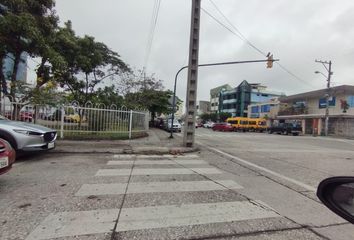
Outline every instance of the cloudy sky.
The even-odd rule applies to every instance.
[[[268,86],[269,90],[281,91],[288,95],[305,91],[323,88],[327,85],[325,79],[321,74],[313,74],[317,70],[327,73],[321,64],[315,63],[315,59],[333,61],[333,85],[354,84],[354,1],[350,0],[335,1],[331,0],[274,0],[270,1],[258,0],[202,0],[202,7],[230,29],[236,32],[219,13],[212,3],[216,5],[227,18],[252,44],[265,53],[272,52],[275,58],[280,58],[280,64],[293,74],[287,72],[275,63],[273,69],[267,69],[265,63],[248,64],[200,68],[198,84],[198,100],[209,100],[209,90],[225,83],[236,86],[244,79],[252,83],[259,83]],[[144,66],[151,20],[156,0],[57,0],[56,8],[62,22],[72,20],[74,29],[78,35],[88,34],[105,43],[120,54],[123,60],[133,67],[140,69]],[[155,73],[157,77],[163,80],[166,88],[173,89],[174,77],[179,68],[187,64],[190,26],[191,0],[161,0],[158,18],[147,66],[147,73]],[[265,57],[240,38],[223,27],[203,11],[201,17],[200,49],[199,62],[204,63],[245,60],[265,59]],[[185,100],[186,88],[186,74],[180,74],[177,90],[177,95]]]

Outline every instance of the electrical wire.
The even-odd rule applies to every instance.
[[[154,4],[153,11],[150,23],[150,29],[149,31],[147,44],[145,54],[144,62],[144,66],[143,67],[145,72],[145,70],[148,64],[149,59],[151,52],[151,50],[153,43],[156,27],[158,20],[159,13],[161,2],[161,0],[155,0]]]
[[[258,48],[245,37],[242,33],[225,15],[217,6],[213,0],[209,0],[210,2],[216,10],[224,19],[229,25],[230,27],[227,26],[220,21],[214,16],[206,10],[202,8],[203,12],[205,13],[220,25],[239,38],[252,48],[261,54],[265,57],[267,56],[266,53]],[[299,77],[284,66],[278,62],[275,62],[280,68],[293,77],[299,81],[307,85],[310,85],[311,87],[315,87],[315,86],[306,81]],[[234,30],[230,29],[233,28]]]

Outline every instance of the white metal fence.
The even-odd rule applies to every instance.
[[[97,138],[120,139],[129,138],[140,136],[146,133],[149,127],[148,123],[149,119],[149,112],[142,110],[130,110],[123,106],[119,108],[115,105],[107,106],[103,104],[99,104],[95,105],[90,102],[81,107],[76,101],[69,104],[55,106],[39,104],[23,104],[10,101],[7,97],[0,99],[0,115],[12,120],[27,122],[38,124],[57,130],[61,138]]]

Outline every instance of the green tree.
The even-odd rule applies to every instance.
[[[54,0],[43,0],[39,1],[33,0],[2,0],[3,7],[2,16],[0,19],[0,43],[1,47],[0,54],[1,59],[8,57],[10,52],[13,56],[14,66],[11,72],[10,76],[0,76],[3,86],[5,79],[9,79],[11,83],[10,91],[4,93],[12,96],[12,99],[15,101],[19,92],[19,83],[16,78],[18,67],[21,60],[21,55],[24,51],[32,57],[40,56],[45,50],[50,48],[47,43],[46,38],[49,32],[53,31],[55,29],[58,19],[53,9],[55,4]]]
[[[231,113],[221,112],[219,114],[219,118],[221,122],[225,122],[227,118],[229,118],[233,115]]]
[[[113,82],[118,82],[119,79],[115,78],[123,73],[130,71],[128,65],[123,62],[118,54],[107,47],[104,43],[96,42],[94,38],[90,36],[76,37],[74,32],[71,27],[71,23],[69,21],[59,34],[60,37],[57,43],[57,48],[62,54],[67,64],[65,71],[59,70],[55,76],[63,88],[71,93],[75,100],[82,104],[88,101],[92,101],[91,97],[99,84],[103,84],[105,80],[109,79]]]
[[[169,100],[171,97],[173,93],[170,91],[147,89],[142,91],[134,93],[128,93],[125,97],[125,101],[127,106],[131,108],[144,108],[150,111],[152,118],[153,122],[158,113],[159,114],[164,113],[170,113],[171,109],[171,106]]]

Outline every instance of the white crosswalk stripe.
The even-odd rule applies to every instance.
[[[136,194],[154,194],[159,197],[158,193],[170,194],[181,193],[198,194],[198,192],[223,191],[242,189],[240,185],[231,180],[216,180],[223,177],[223,172],[216,168],[210,166],[205,160],[197,159],[198,155],[175,156],[171,155],[156,155],[147,157],[132,155],[114,155],[113,159],[106,163],[110,168],[99,169],[92,179],[99,180],[108,179],[117,176],[133,176],[138,178],[142,176],[153,176],[157,179],[164,176],[196,176],[200,174],[204,176],[211,175],[213,180],[208,180],[180,181],[140,181],[128,182],[97,183],[83,184],[74,196],[80,198],[90,196],[110,197],[125,194],[132,196]],[[117,232],[160,228],[187,226],[214,223],[218,223],[280,217],[271,209],[258,201],[225,201],[207,203],[187,203],[180,205],[168,205],[122,208],[116,230]],[[99,209],[88,211],[79,211],[52,213],[25,239],[29,240],[37,240],[84,235],[110,233],[114,228],[120,209],[114,208],[110,209]],[[148,164],[149,168],[141,168]],[[192,165],[201,165],[197,167]]]
[[[108,161],[107,165],[132,165],[133,163],[136,165],[190,165],[207,164],[207,162],[203,160],[191,160],[193,159],[189,160],[144,160],[135,160],[137,161],[130,160],[110,161]]]
[[[159,168],[139,169],[135,168],[131,173],[130,169],[99,169],[95,176],[128,176],[131,174],[134,176],[139,175],[186,175],[199,173],[200,174],[219,174],[223,173],[219,170],[215,168],[209,167],[211,168],[189,168],[191,169],[183,168]]]
[[[178,205],[134,208],[123,208],[121,214],[121,218],[117,226],[117,232],[124,231],[183,226],[212,223],[239,221],[251,219],[278,217],[278,215],[272,210],[248,201],[239,201],[235,202],[226,202],[195,204]],[[114,221],[118,214],[119,209],[106,209],[104,210],[74,212],[67,212],[51,214],[27,237],[27,240],[40,240],[88,234],[103,233],[109,232],[114,226]]]
[[[130,183],[128,189],[127,194],[135,193],[172,192],[187,192],[208,191],[225,190],[225,187],[229,189],[241,189],[242,187],[233,181],[227,180],[221,180],[216,183],[211,181],[184,181],[162,182],[148,182]],[[117,183],[115,184],[84,184],[76,194],[76,196],[104,195],[113,194],[124,194],[126,187],[127,183]]]

